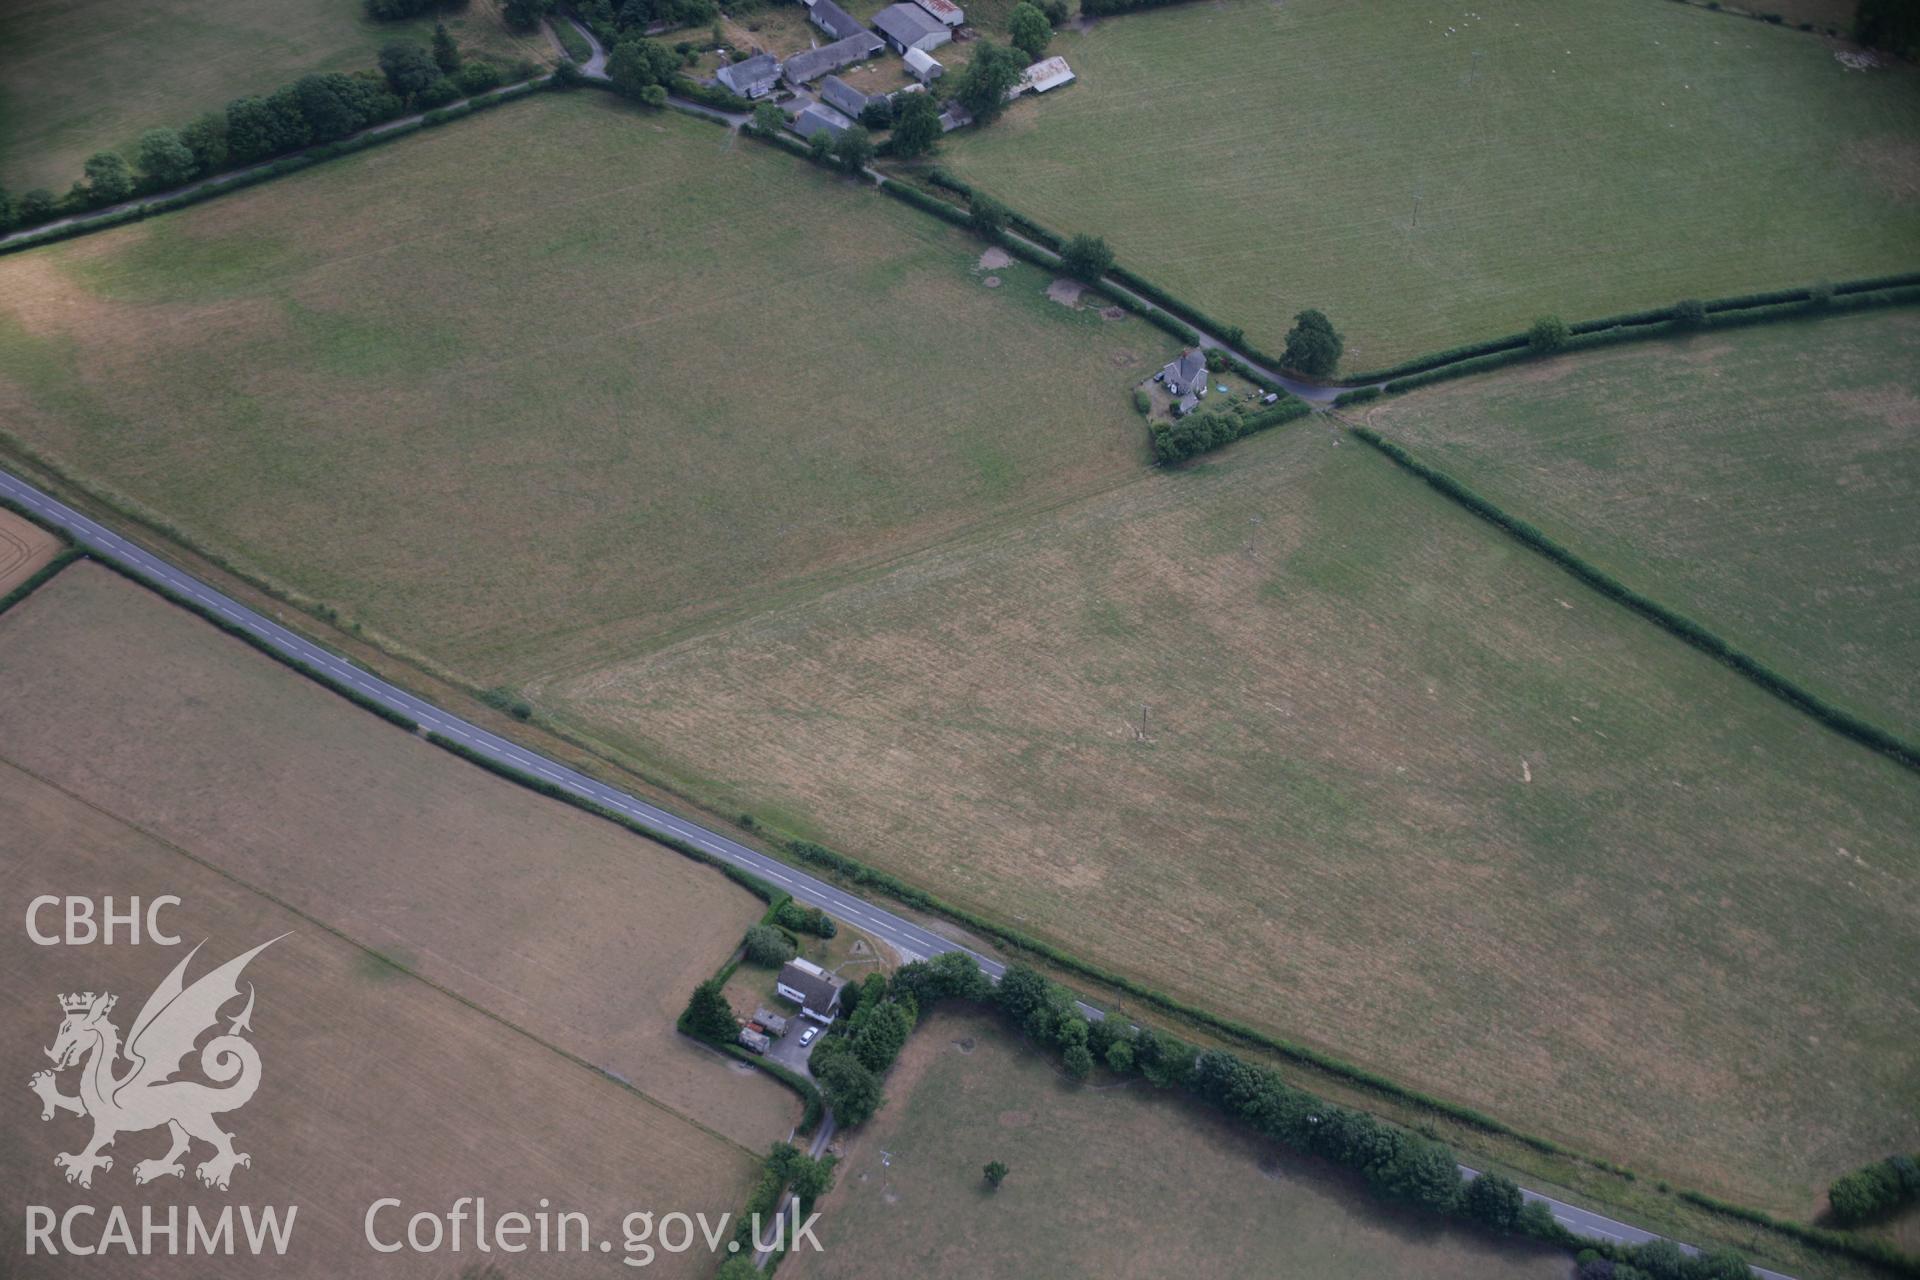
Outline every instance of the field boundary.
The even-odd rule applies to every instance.
[[[167,213],[423,131],[543,91],[562,87],[556,73],[551,73],[410,116],[371,126],[333,142],[315,145],[223,175],[213,175],[169,192],[127,202],[92,214],[83,214],[42,229],[27,228],[0,238],[0,255],[31,249]]]
[[[1503,531],[1606,597],[1654,623],[1684,643],[1720,661],[1764,691],[1830,729],[1908,769],[1920,773],[1920,743],[1909,741],[1839,708],[1776,671],[1691,618],[1643,594],[1589,562],[1536,527],[1502,509],[1450,475],[1422,461],[1372,429],[1343,419],[1350,432],[1397,465],[1475,516]]]
[[[1382,369],[1349,375],[1328,385],[1360,390],[1374,388],[1393,395],[1449,377],[1481,372],[1526,359],[1547,357],[1602,343],[1699,331],[1695,328],[1676,328],[1676,307],[1671,305],[1576,322],[1568,326],[1569,342],[1551,351],[1534,350],[1528,333],[1516,333],[1428,353]],[[1877,305],[1900,305],[1920,300],[1920,271],[1716,298],[1699,303],[1708,327],[1832,314]]]
[[[58,541],[60,549],[50,561],[0,597],[0,615],[4,613],[25,599],[73,561],[82,558],[84,554],[62,530],[47,526],[28,509],[0,494],[0,507],[55,537]]]

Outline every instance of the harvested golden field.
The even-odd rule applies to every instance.
[[[923,554],[799,604],[540,691],[584,732],[672,770],[720,811],[772,813],[848,853],[1115,970],[1587,1151],[1730,1198],[1806,1214],[1829,1177],[1920,1136],[1920,788],[1911,774],[1848,743],[1524,551],[1359,444],[1311,424],[1243,441],[1215,459]]]
[[[822,1202],[821,1254],[801,1253],[784,1265],[799,1280],[880,1280],[905,1274],[924,1280],[1027,1277],[1042,1258],[1048,1277],[1158,1278],[1239,1275],[1345,1280],[1563,1280],[1571,1268],[1562,1251],[1499,1244],[1383,1204],[1325,1167],[1234,1130],[1210,1114],[1161,1095],[1141,1083],[1073,1085],[1044,1056],[1024,1048],[987,1017],[939,1014],[918,1029],[888,1080],[889,1104],[850,1139],[835,1188]],[[982,1186],[982,1167],[992,1159],[1008,1165],[1009,1177],[997,1193]]]
[[[660,637],[1015,512],[1042,509],[1133,476],[1147,447],[1128,389],[1174,350],[1172,340],[1136,319],[1108,320],[1048,302],[1039,270],[1015,264],[987,288],[978,242],[916,210],[679,113],[645,113],[596,94],[542,95],[171,215],[0,260],[0,434],[165,520],[198,543],[485,688],[655,645]]]
[[[714,971],[763,904],[715,871],[558,802],[538,797],[374,717],[113,572],[84,562],[68,569],[0,619],[0,758],[37,775],[504,1019],[628,1081],[666,1108],[756,1151],[787,1132],[799,1109],[792,1093],[677,1036],[673,1024],[691,988]]]
[[[1900,310],[1703,334],[1680,342],[1597,351],[1434,387],[1369,407],[1369,424],[1636,589],[1694,619],[1818,695],[1910,741],[1920,737],[1920,523],[1920,311]]]
[[[0,598],[4,596],[54,559],[59,552],[60,542],[56,537],[39,526],[7,510],[0,509]]]
[[[0,1110],[0,1202],[11,1207],[0,1272],[24,1277],[179,1278],[394,1276],[446,1280],[477,1260],[469,1223],[465,1252],[379,1254],[364,1243],[363,1218],[376,1199],[396,1197],[405,1212],[385,1211],[378,1222],[383,1241],[397,1238],[414,1211],[444,1213],[462,1196],[486,1196],[492,1213],[574,1210],[588,1214],[592,1240],[622,1241],[621,1219],[633,1209],[727,1212],[738,1208],[758,1169],[752,1154],[428,985],[380,965],[368,952],[200,861],[197,856],[8,763],[0,762],[0,854],[6,867],[8,928],[0,931],[0,1027],[6,1032],[9,1105]],[[249,1037],[261,1059],[259,1090],[245,1106],[218,1118],[253,1163],[235,1171],[227,1194],[201,1188],[192,1169],[211,1149],[197,1144],[184,1175],[135,1186],[134,1164],[166,1153],[166,1130],[121,1133],[89,1190],[66,1184],[52,1156],[81,1149],[90,1127],[69,1113],[45,1122],[25,1085],[60,1026],[59,993],[109,990],[120,1000],[110,1018],[124,1034],[146,998],[194,943],[207,939],[188,980],[282,933],[244,972],[256,992]],[[78,1222],[80,1240],[98,1239],[108,1205],[123,1205],[139,1230],[141,1206],[216,1214],[227,1204],[297,1208],[286,1257],[23,1258],[22,1207],[96,1204],[102,1217]],[[180,947],[39,947],[19,927],[28,896],[43,893],[182,898],[161,920],[186,942]],[[605,1276],[612,1265],[604,1254],[574,1252],[507,1260],[511,1276]],[[660,1255],[649,1272],[680,1276],[710,1275],[709,1258]],[[75,1071],[58,1076],[61,1093],[76,1093]]]

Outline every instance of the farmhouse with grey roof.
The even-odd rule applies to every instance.
[[[772,90],[780,75],[780,63],[770,55],[763,53],[740,62],[721,67],[716,72],[716,80],[739,96],[751,99],[762,97]]]
[[[788,126],[803,138],[811,139],[814,134],[824,132],[832,139],[837,139],[854,125],[854,121],[824,103],[807,103],[801,105]]]
[[[806,960],[797,958],[786,962],[776,979],[776,990],[779,995],[800,1005],[804,1015],[822,1023],[830,1023],[837,1014],[845,980],[827,973],[818,966]]]
[[[874,18],[874,26],[901,55],[914,48],[924,52],[951,41],[953,31],[916,4],[894,3],[881,10]]]
[[[1158,380],[1164,382],[1170,394],[1180,396],[1197,386],[1204,387],[1206,370],[1205,355],[1198,347],[1186,351],[1164,367]]]
[[[836,40],[857,34],[867,29],[833,0],[813,0],[809,17],[811,22]]]
[[[869,100],[869,96],[835,75],[828,75],[820,83],[819,96],[822,101],[850,117],[857,119]]]
[[[783,67],[784,77],[797,88],[827,73],[864,60],[884,47],[883,42],[872,33],[862,30],[859,34],[847,37],[820,48],[803,51],[788,58]]]

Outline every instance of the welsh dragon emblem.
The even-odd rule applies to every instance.
[[[114,1160],[103,1152],[121,1134],[167,1127],[172,1146],[161,1158],[138,1160],[133,1169],[136,1185],[167,1176],[184,1177],[182,1159],[196,1139],[213,1147],[213,1156],[197,1165],[196,1175],[204,1185],[226,1190],[236,1166],[251,1166],[250,1155],[234,1150],[233,1135],[220,1128],[213,1117],[242,1108],[256,1092],[261,1074],[259,1052],[242,1034],[250,1031],[255,992],[248,982],[245,1007],[199,1050],[199,1071],[215,1085],[175,1078],[205,1032],[218,1028],[220,1009],[240,996],[239,978],[246,965],[278,937],[238,956],[186,986],[184,976],[199,947],[186,956],[149,997],[132,1024],[123,1046],[118,1028],[108,1019],[118,998],[108,993],[81,992],[60,997],[63,1018],[54,1045],[45,1051],[55,1066],[36,1073],[28,1083],[41,1100],[43,1121],[63,1111],[92,1118],[94,1135],[82,1150],[55,1156],[68,1181],[90,1188],[95,1169],[111,1170]],[[78,1095],[61,1094],[56,1075],[78,1065],[80,1069]]]

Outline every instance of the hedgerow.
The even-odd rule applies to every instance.
[[[1920,744],[1910,743],[1831,704],[1737,648],[1701,624],[1636,591],[1574,553],[1531,524],[1508,513],[1447,474],[1424,463],[1369,428],[1355,426],[1352,433],[1460,505],[1515,537],[1609,598],[1646,617],[1690,645],[1723,662],[1771,694],[1836,731],[1910,769],[1920,770]]]
[[[418,722],[408,715],[349,685],[338,683],[323,670],[312,666],[220,612],[215,608],[162,582],[150,579],[111,559],[87,551],[88,558],[169,600],[290,668],[311,678],[344,699],[408,731],[418,731]]]
[[[1899,273],[1837,283],[1767,291],[1707,300],[1702,304],[1706,315],[1721,322],[1742,311],[1780,308],[1777,318],[1789,318],[1843,298],[1920,286],[1920,273]],[[1345,380],[1351,383],[1388,383],[1446,366],[1507,352],[1524,352],[1528,347],[1528,335],[1521,332],[1427,353],[1388,367],[1349,375]],[[1568,332],[1576,339],[1613,330],[1665,326],[1673,320],[1672,306],[1634,311],[1572,323]]]
[[[45,565],[0,597],[0,615],[26,598],[74,561],[81,558],[81,552],[68,545]]]
[[[1920,1200],[1920,1159],[1905,1154],[1888,1157],[1842,1176],[1831,1185],[1828,1196],[1832,1220],[1843,1225],[1853,1225],[1892,1214]]]
[[[173,211],[294,173],[322,162],[358,152],[526,96],[551,86],[554,78],[549,76],[506,87],[439,110],[426,112],[421,118],[375,124],[347,137],[314,146],[242,170],[210,176],[187,188],[94,216],[82,216],[71,222],[0,243],[0,254],[31,249]]]
[[[608,808],[557,784],[533,774],[503,759],[480,751],[436,730],[426,734],[428,741],[478,766],[548,797],[561,801],[618,825],[700,863],[717,869],[763,901],[771,903],[786,894],[761,878],[667,833],[657,831],[629,815]]]

